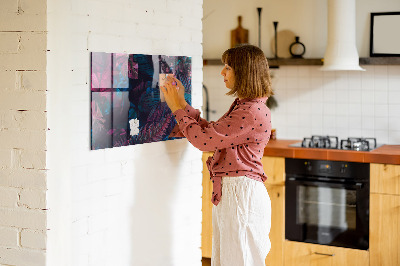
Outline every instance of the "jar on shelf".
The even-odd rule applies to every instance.
[[[299,41],[299,36],[296,36],[295,38],[295,42],[290,45],[289,50],[289,51],[292,56],[292,58],[302,58],[306,51],[305,45]]]

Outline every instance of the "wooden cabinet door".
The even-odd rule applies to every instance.
[[[203,179],[202,184],[203,188],[202,197],[202,233],[201,237],[202,247],[202,257],[211,258],[212,250],[212,207],[213,205],[211,201],[212,191],[212,184],[210,181],[210,175],[207,167],[206,162],[209,156],[212,156],[213,153],[209,152],[204,152],[202,157],[203,165]]]
[[[370,199],[370,256],[371,266],[391,266],[400,265],[400,196],[394,195],[371,194]]]
[[[370,163],[370,189],[371,193],[379,193],[396,195],[400,195],[400,165],[380,164],[374,164]]]
[[[277,186],[265,184],[271,201],[271,230],[269,236],[271,243],[271,249],[268,254],[266,258],[266,266],[278,266],[283,265],[284,236],[285,232],[285,225],[284,221],[285,215],[285,196],[284,192],[285,192],[284,186]]]
[[[285,183],[285,158],[281,157],[276,157],[264,156],[261,161],[263,165],[263,168],[268,178],[267,179],[265,183],[267,184],[280,185],[284,185]]]
[[[287,266],[369,266],[369,255],[368,251],[352,249],[337,247],[304,243],[289,241],[285,241],[285,257],[284,255],[285,260],[284,265]]]

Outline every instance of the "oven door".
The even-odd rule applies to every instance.
[[[286,218],[285,229],[286,239],[296,241],[360,249],[367,250],[369,245],[369,187],[368,183],[357,183],[322,181],[317,179],[310,181],[309,178],[290,177],[286,177],[286,205],[285,212]]]

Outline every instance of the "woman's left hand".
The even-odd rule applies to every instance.
[[[182,106],[181,104],[179,95],[177,90],[180,89],[176,84],[176,82],[174,82],[170,79],[167,79],[164,85],[161,89],[164,95],[165,100],[169,108],[171,109],[172,113],[179,109],[183,109],[187,106]]]

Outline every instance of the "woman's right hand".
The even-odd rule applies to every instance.
[[[188,104],[187,103],[185,99],[185,88],[179,79],[176,78],[172,76],[168,75],[166,78],[166,82],[171,83],[169,84],[175,85],[175,83],[178,88],[178,93],[180,105],[184,107]]]

